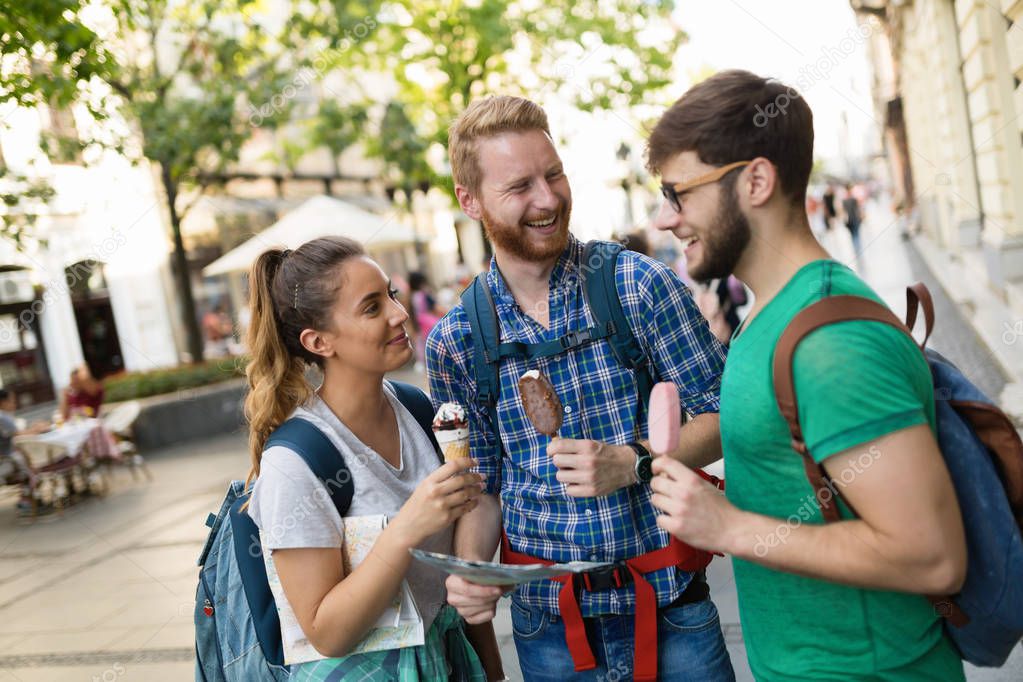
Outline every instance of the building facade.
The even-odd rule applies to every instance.
[[[169,242],[153,179],[145,165],[133,165],[119,155],[107,154],[86,166],[72,158],[59,164],[40,152],[39,140],[56,117],[44,107],[8,111],[0,137],[3,161],[10,170],[45,179],[56,193],[35,222],[34,237],[20,251],[9,241],[0,242],[0,384],[16,392],[22,407],[54,399],[68,382],[71,371],[85,362],[100,377],[124,370],[143,370],[177,364],[180,355],[174,332],[176,309],[168,264]]]
[[[905,191],[919,228],[944,254],[959,265],[972,283],[981,285],[977,297],[989,296],[1013,310],[1016,317],[1023,316],[1023,84],[1023,9],[1023,0],[928,0],[874,1],[855,0],[851,3],[864,20],[880,20],[887,30],[876,32],[870,51],[875,73],[874,90],[877,110],[886,127],[886,147],[897,192]]]

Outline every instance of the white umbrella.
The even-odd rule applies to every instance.
[[[296,248],[309,240],[324,236],[346,236],[360,242],[370,251],[377,251],[414,244],[415,234],[412,228],[401,222],[395,217],[384,217],[371,213],[343,200],[321,195],[308,200],[266,229],[222,256],[202,270],[205,276],[210,276],[238,271],[247,270],[261,253],[270,248]]]

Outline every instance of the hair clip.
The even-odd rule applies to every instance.
[[[296,311],[298,307],[299,286],[299,283],[296,282],[294,289],[294,294],[293,307]]]
[[[287,258],[292,252],[292,250],[287,248],[282,251],[280,255],[280,259],[283,260]]]

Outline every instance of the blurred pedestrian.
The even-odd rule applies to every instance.
[[[426,339],[435,325],[443,316],[446,310],[439,305],[427,278],[423,273],[416,271],[409,274],[409,282],[411,313],[414,328],[416,333],[415,348],[416,367],[421,371],[425,370],[425,347]]]
[[[842,207],[845,218],[845,224],[851,235],[853,244],[854,252],[857,258],[859,257],[861,252],[860,229],[862,222],[862,215],[860,202],[853,192],[853,187],[850,182],[845,185],[846,194],[842,202]]]
[[[825,214],[825,225],[828,230],[832,228],[837,217],[836,198],[835,192],[833,184],[829,182],[822,196],[822,200]]]
[[[98,417],[100,412],[104,396],[103,384],[93,376],[88,366],[84,364],[71,371],[69,384],[64,390],[61,395],[59,410],[61,418],[65,420],[75,416]]]
[[[651,256],[651,251],[649,241],[645,233],[641,230],[637,230],[623,236],[620,241],[626,249],[639,253],[646,256]]]
[[[210,357],[222,357],[229,354],[229,342],[233,334],[233,324],[226,312],[223,303],[218,302],[203,316],[202,327],[206,342],[205,354]]]
[[[47,423],[39,422],[26,428],[19,428],[19,421],[14,414],[17,404],[16,395],[11,391],[0,388],[0,486],[9,485],[20,486],[17,507],[20,513],[30,512],[33,504],[31,490],[34,475],[24,455],[15,448],[13,440],[16,436],[42,433],[50,427]]]

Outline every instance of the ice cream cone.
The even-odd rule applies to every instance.
[[[469,458],[469,443],[467,438],[457,440],[449,443],[444,446],[443,452],[445,462],[448,462],[459,459],[465,459]]]
[[[434,432],[439,444],[444,457],[445,462],[469,457],[469,441],[467,429],[448,429]]]
[[[438,411],[433,421],[433,429],[444,458],[445,462],[469,458],[469,436],[468,425],[463,407],[455,403],[444,403]]]

